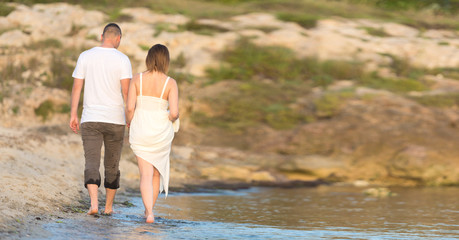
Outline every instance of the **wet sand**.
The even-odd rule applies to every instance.
[[[70,206],[81,206],[79,202],[88,196],[83,184],[84,159],[80,135],[73,134],[64,126],[56,126],[48,127],[43,127],[27,129],[23,128],[14,129],[0,127],[0,184],[1,188],[0,193],[0,232],[17,232],[22,230],[35,222],[36,218],[45,219],[55,216],[61,216]],[[123,173],[121,193],[129,186],[134,186],[138,170],[135,164],[124,159],[120,163]],[[104,191],[100,191],[101,199],[104,195]]]

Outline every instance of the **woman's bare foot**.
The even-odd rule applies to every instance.
[[[154,218],[154,214],[152,213],[153,214],[149,214],[146,218],[146,223],[154,223],[155,219]]]
[[[108,210],[106,208],[103,214],[109,216],[115,213],[114,212],[113,210]]]
[[[96,208],[92,208],[92,207],[88,210],[87,215],[94,215],[98,213],[98,209]]]

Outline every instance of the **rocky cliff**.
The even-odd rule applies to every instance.
[[[456,145],[459,141],[457,104],[459,53],[458,32],[454,30],[434,29],[417,29],[396,23],[365,19],[346,19],[337,17],[319,20],[315,27],[305,28],[294,22],[283,21],[268,13],[251,13],[232,17],[224,21],[215,19],[191,19],[183,15],[171,15],[154,12],[146,8],[125,8],[120,12],[126,20],[119,22],[123,32],[122,44],[119,49],[131,58],[134,72],[143,71],[146,53],[151,44],[162,43],[169,47],[172,59],[172,74],[180,83],[182,128],[174,143],[171,175],[177,185],[184,184],[191,178],[201,181],[266,182],[283,182],[293,180],[317,180],[350,182],[361,180],[377,184],[416,185],[457,185],[459,181],[459,151]],[[79,53],[83,50],[97,45],[100,34],[109,17],[101,12],[63,3],[26,5],[10,4],[15,9],[6,16],[0,17],[0,47],[1,89],[0,120],[2,127],[13,129],[34,129],[46,126],[66,125],[68,118],[69,89],[72,83],[71,74]],[[216,124],[202,124],[198,119],[211,120],[222,111],[214,102],[227,104],[235,99],[222,97],[243,91],[252,85],[245,85],[245,79],[227,79],[213,83],[208,71],[225,65],[221,55],[235,46],[240,39],[249,39],[250,43],[261,48],[275,46],[290,50],[297,59],[315,58],[318,62],[335,61],[359,62],[362,74],[354,78],[335,78],[324,86],[310,84],[306,78],[303,85],[299,85],[286,106],[270,105],[275,114],[243,128],[229,129]],[[300,115],[302,119],[286,127],[275,127],[283,108]],[[263,76],[250,80],[266,84],[277,81]],[[371,82],[359,78],[371,74],[379,76]],[[405,75],[403,66],[417,71]],[[255,102],[240,102],[241,109]],[[193,113],[203,113],[207,118],[198,118]],[[127,149],[124,158],[133,160]],[[253,101],[269,101],[267,96]],[[405,83],[415,87],[403,88]]]

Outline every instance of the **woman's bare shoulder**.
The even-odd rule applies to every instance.
[[[177,86],[177,82],[174,78],[170,77],[169,80],[168,85],[173,86]]]

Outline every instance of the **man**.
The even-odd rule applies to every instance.
[[[131,63],[126,55],[117,50],[122,36],[120,27],[114,23],[106,25],[101,36],[101,47],[95,47],[80,54],[78,61],[72,76],[74,80],[71,99],[71,112],[70,127],[76,134],[80,128],[77,113],[81,92],[84,82],[84,92],[83,111],[81,119],[81,130],[85,159],[84,183],[90,196],[91,204],[88,215],[98,214],[98,188],[102,182],[99,170],[102,142],[105,149],[104,160],[106,199],[104,214],[111,214],[113,210],[113,203],[116,191],[119,187],[120,175],[119,164],[124,137],[125,121],[124,104],[127,98],[129,83],[132,76]]]

